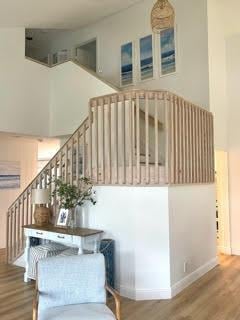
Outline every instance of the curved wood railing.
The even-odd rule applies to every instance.
[[[49,188],[52,192],[55,187],[54,178],[59,177],[72,184],[78,185],[80,176],[90,177],[95,185],[118,185],[151,186],[203,183],[214,183],[214,155],[213,132],[213,118],[211,113],[204,109],[196,106],[182,98],[169,92],[163,91],[133,90],[90,99],[89,107],[89,116],[51,160],[15,201],[10,207],[7,213],[7,250],[8,262],[12,262],[23,252],[24,238],[22,226],[33,222],[33,207],[31,203],[32,190],[36,188]],[[50,205],[56,213],[57,199],[53,198]]]
[[[214,154],[213,131],[213,115],[205,109],[199,107],[172,93],[165,91],[134,90],[132,91],[119,93],[91,99],[90,104],[90,134],[89,141],[90,173],[96,184],[137,185],[156,185],[177,184],[210,183],[214,182]]]

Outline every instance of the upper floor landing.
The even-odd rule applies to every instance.
[[[13,28],[11,29],[0,29],[0,36],[2,40],[0,44],[0,65],[1,69],[0,78],[0,83],[1,87],[0,96],[1,113],[0,120],[0,132],[16,133],[22,135],[45,136],[58,136],[71,134],[88,115],[88,105],[89,99],[95,96],[113,93],[117,90],[100,79],[93,73],[71,61],[56,65],[53,69],[47,66],[25,58],[25,28]]]

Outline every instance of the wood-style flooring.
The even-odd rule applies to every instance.
[[[6,250],[4,249],[0,249],[0,263],[5,263],[6,261]]]
[[[122,320],[240,320],[240,257],[232,256],[220,256],[220,265],[207,274],[172,300],[136,302],[126,299],[122,299]],[[23,269],[18,267],[1,264],[0,267],[0,320],[31,320],[33,285],[33,283],[24,284],[23,280]]]

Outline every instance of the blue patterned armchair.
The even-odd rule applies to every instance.
[[[112,289],[105,285],[105,266],[103,254],[90,254],[84,255],[65,257],[55,257],[49,258],[39,261],[38,268],[38,278],[36,282],[36,290],[33,308],[33,320],[75,320],[79,319],[84,320],[120,320],[120,302],[118,294]],[[116,317],[106,305],[106,289],[114,296],[116,306]]]

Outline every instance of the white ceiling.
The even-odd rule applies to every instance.
[[[140,2],[140,0],[39,0],[41,1],[33,0],[0,0],[0,27],[15,27],[38,28],[50,28],[71,29],[78,28],[97,21],[107,16],[111,15],[128,7],[136,3]]]

